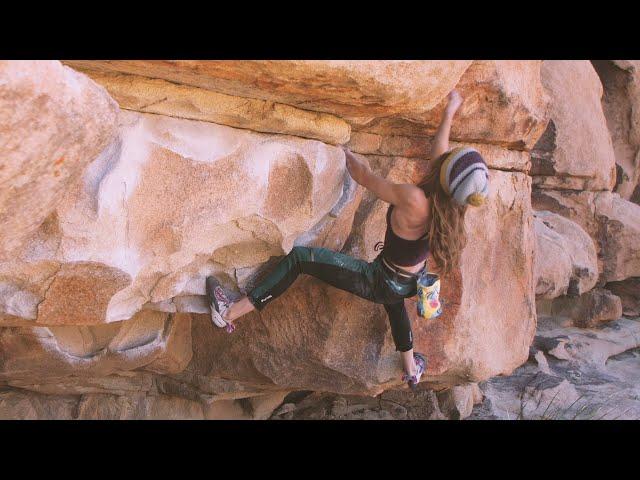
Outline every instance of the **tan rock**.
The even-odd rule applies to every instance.
[[[461,77],[456,87],[466,100],[458,112],[452,125],[451,138],[456,141],[467,143],[487,143],[520,150],[532,148],[544,130],[548,119],[547,98],[541,83],[540,74],[540,61],[518,61],[493,60],[489,61],[474,61]],[[357,122],[352,120],[352,128],[357,131],[387,135],[416,136],[433,136],[438,126],[447,101],[443,96],[438,98],[438,104],[423,115],[363,119]]]
[[[204,415],[202,405],[198,402],[182,398],[162,395],[156,396],[148,396],[145,400],[145,411],[143,417],[138,417],[139,419],[158,420],[204,420]]]
[[[267,395],[252,397],[248,399],[249,402],[252,408],[252,418],[258,420],[263,420],[268,419],[275,410],[275,409],[281,405],[284,399],[289,392],[287,391],[283,391],[281,392],[275,392]]]
[[[640,316],[640,277],[633,277],[622,281],[606,283],[606,288],[612,292],[620,298],[622,303],[623,314],[629,316]]]
[[[84,75],[62,65],[57,61],[1,61],[0,68],[0,135],[4,140],[0,143],[0,156],[2,163],[0,176],[0,259],[10,259],[9,252],[20,246],[27,236],[33,233],[55,207],[71,184],[77,179],[83,168],[91,162],[110,141],[114,132],[118,107],[105,91]]]
[[[55,383],[55,378],[69,375],[91,377],[107,376],[120,372],[146,367],[157,373],[175,373],[185,368],[191,358],[191,327],[189,314],[167,314],[145,310],[139,313],[132,320],[97,326],[61,326],[21,328],[17,327],[0,327],[0,380],[19,381],[35,384]]]
[[[613,194],[609,192],[603,192],[595,197],[595,203],[596,217],[601,224],[600,239],[602,246],[601,254],[604,265],[601,278],[606,282],[623,280],[627,278],[640,276],[640,206],[623,199],[617,194]]]
[[[232,96],[197,87],[181,85],[158,79],[152,79],[137,75],[109,74],[87,71],[88,75],[99,84],[105,87],[122,108],[147,113],[161,114],[171,117],[205,121],[267,133],[279,133],[315,139],[334,144],[342,144],[349,140],[351,126],[343,120],[332,115],[295,108],[285,104],[251,98]]]
[[[155,358],[152,362],[145,366],[145,370],[151,371],[160,374],[166,374],[177,373],[183,370],[188,364],[192,357],[191,318],[190,314],[186,313],[180,313],[173,315],[163,331],[164,349],[163,353]]]
[[[115,420],[121,419],[126,420],[204,420],[202,405],[197,402],[178,397],[163,395],[155,395],[147,396],[143,395],[121,396],[98,394],[83,395],[78,408],[78,419],[85,420],[96,420],[100,419]]]
[[[137,406],[131,397],[106,394],[87,394],[82,396],[79,402],[77,420],[110,420],[135,419]]]
[[[252,268],[291,249],[295,243],[321,244],[339,249],[347,238],[361,193],[345,180],[344,154],[340,149],[315,141],[283,136],[270,136],[207,123],[122,112],[119,139],[86,169],[81,182],[77,182],[62,200],[50,225],[41,227],[6,269],[0,267],[4,289],[0,289],[0,301],[4,300],[2,323],[20,324],[17,319],[35,320],[37,324],[95,324],[129,319],[147,303],[164,311],[202,311],[194,297],[204,295],[204,277],[213,272],[226,276],[228,285],[236,288],[237,269]],[[55,244],[55,248],[35,250],[34,245]],[[30,271],[36,271],[42,280],[30,279]],[[52,277],[51,266],[61,269]],[[174,297],[183,297],[178,304],[173,303]],[[72,273],[80,267],[82,275]]]
[[[397,136],[383,136],[381,139],[381,144],[378,152],[374,152],[383,155],[396,156],[403,157],[417,157],[426,159],[430,150],[432,141],[430,137],[414,137],[395,135]]]
[[[541,188],[580,190],[611,190],[615,184],[615,156],[612,143],[601,102],[603,87],[597,74],[589,61],[544,61],[542,68],[542,82],[551,99],[551,119],[544,134],[534,148],[531,172],[534,176],[534,185]]]
[[[517,61],[495,60],[493,61],[475,61],[462,78],[458,87],[465,99],[452,128],[451,136],[453,140],[475,141],[479,143],[495,143],[531,148],[543,132],[547,119],[547,99],[541,83],[540,70],[541,61]],[[438,109],[445,107],[442,101],[438,108],[431,113],[439,114]]]
[[[447,418],[455,420],[461,420],[466,418],[471,415],[474,405],[482,402],[483,394],[476,383],[470,384],[458,385],[437,393],[438,402],[440,410]]]
[[[44,296],[47,289],[59,268],[58,262],[42,262],[38,265],[30,263],[11,261],[0,262],[0,325],[17,324],[21,323],[30,326],[37,317],[38,306]]]
[[[43,395],[35,393],[10,390],[8,391],[0,391],[0,420],[66,420],[74,418],[74,413],[78,403],[77,397],[69,396],[59,396]]]
[[[274,411],[282,402],[285,397],[289,392],[275,392],[264,395],[252,396],[252,397],[233,400],[217,400],[209,403],[203,404],[204,415],[207,420],[265,420],[269,418]]]
[[[571,320],[571,324],[577,327],[584,328],[593,328],[603,323],[619,319],[623,314],[621,299],[609,291],[602,289],[594,289],[575,298],[569,297],[560,297],[553,300],[550,307],[550,314],[557,317],[567,317]]]
[[[234,61],[195,61],[191,60],[165,61],[150,60],[80,61],[66,61],[69,66],[84,70],[127,73],[162,79],[175,83],[194,86],[231,95],[274,101],[309,110],[332,113],[341,116],[364,117],[374,115],[419,115],[430,110],[454,87],[471,62],[434,60],[420,61],[344,61],[340,60]]]
[[[620,66],[618,61],[604,60],[594,60],[592,63],[599,76],[604,88],[604,95],[602,101],[604,112],[612,139],[617,167],[615,191],[623,198],[629,200],[640,179],[640,114],[638,110],[640,103],[640,74],[634,67],[638,61],[626,61],[628,65]]]
[[[400,135],[390,136],[379,135],[362,132],[354,132],[348,146],[354,153],[417,159],[416,161],[428,162],[432,137],[401,136]],[[515,150],[509,150],[496,145],[468,142],[464,143],[449,141],[450,148],[465,146],[473,147],[480,152],[490,168],[517,171],[528,172],[530,168],[530,157],[527,152]]]
[[[548,190],[533,190],[532,201],[535,210],[548,210],[561,215],[579,224],[594,240],[598,253],[600,277],[601,282],[619,281],[631,277],[640,276],[640,268],[638,255],[640,234],[640,206],[621,198],[618,194],[609,192],[576,192]]]
[[[62,265],[60,269],[55,275],[46,292],[43,300],[38,306],[38,317],[39,323],[49,325],[88,325],[103,323],[109,302],[114,294],[131,284],[131,277],[126,273],[116,268],[112,268],[102,264],[93,262],[74,262]]]
[[[599,252],[598,237],[599,223],[596,218],[595,211],[595,200],[597,193],[588,191],[579,192],[575,191],[565,190],[537,189],[535,187],[532,191],[532,205],[535,211],[549,211],[560,215],[579,225],[593,238],[596,243],[596,247]]]
[[[183,397],[201,401],[207,404],[221,400],[239,400],[270,394],[281,390],[272,386],[245,384],[238,380],[230,380],[218,377],[208,376],[210,360],[205,356],[195,356],[185,370],[176,374],[155,376],[155,384],[161,393]]]
[[[539,211],[534,213],[534,226],[536,237],[536,253],[534,259],[534,276],[536,283],[536,298],[553,298],[563,295],[579,295],[593,288],[598,280],[598,263],[595,245],[593,239],[577,224],[559,215],[546,211]]]
[[[346,145],[352,152],[362,154],[380,154],[380,150],[383,136],[376,134],[357,131],[352,131],[349,141]]]
[[[147,392],[151,391],[153,387],[153,377],[151,373],[135,371],[121,371],[109,376],[101,377],[67,376],[59,377],[49,376],[39,379],[44,383],[33,383],[31,379],[19,380],[10,380],[6,383],[12,387],[50,395],[78,395],[94,393],[99,393],[119,395]]]
[[[219,400],[203,405],[204,418],[207,420],[250,420],[251,416],[243,406],[242,402],[234,400]]]

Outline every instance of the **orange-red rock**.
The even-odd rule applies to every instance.
[[[474,61],[461,77],[456,87],[461,93],[465,100],[452,125],[451,136],[452,140],[467,143],[489,143],[520,150],[531,148],[542,133],[547,123],[548,115],[547,97],[542,86],[540,72],[541,61],[521,61],[491,60],[489,61]],[[440,97],[436,106],[422,115],[383,116],[352,120],[352,128],[357,131],[387,135],[414,136],[432,136],[439,124],[446,101],[445,97]]]
[[[131,277],[123,271],[96,262],[73,262],[62,265],[53,278],[47,289],[43,300],[39,303],[37,315],[41,324],[52,325],[89,325],[103,323],[109,302],[114,294],[131,284]]]
[[[471,62],[458,60],[394,61],[293,60],[281,61],[266,60],[250,61],[176,60],[169,61],[159,60],[114,60],[110,61],[66,61],[68,65],[82,69],[125,73],[163,79],[175,83],[194,86],[236,96],[263,99],[295,106],[307,110],[333,113],[343,117],[387,116],[392,114],[421,115],[433,108],[456,84]]]

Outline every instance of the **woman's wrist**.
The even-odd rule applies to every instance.
[[[450,119],[452,119],[459,108],[459,106],[448,104],[445,109],[444,113],[444,117]]]

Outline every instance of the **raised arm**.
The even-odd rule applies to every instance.
[[[447,97],[448,101],[439,126],[434,137],[429,154],[429,161],[437,158],[441,155],[449,150],[449,139],[452,121],[455,114],[463,102],[463,98],[457,90],[452,90]]]
[[[373,173],[368,165],[363,161],[359,159],[348,149],[343,147],[345,153],[347,170],[351,176],[356,182],[369,190],[382,200],[395,206],[402,207],[413,207],[418,206],[425,202],[425,198],[421,189],[411,184],[396,184]]]

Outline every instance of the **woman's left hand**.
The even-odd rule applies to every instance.
[[[361,182],[371,170],[368,164],[364,161],[358,158],[347,148],[343,146],[343,151],[345,152],[346,166],[347,169],[352,178],[358,183],[362,183]]]

